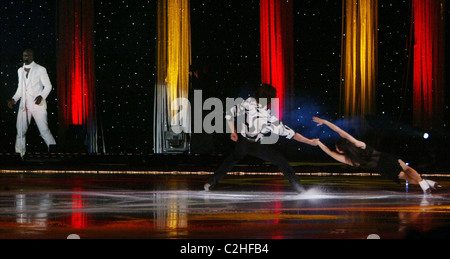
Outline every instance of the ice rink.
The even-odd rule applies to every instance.
[[[377,177],[343,176],[320,177],[316,176],[302,177],[302,181],[308,192],[301,194],[293,193],[284,178],[276,176],[230,176],[214,190],[206,192],[201,189],[208,176],[182,175],[148,176],[140,175],[38,175],[11,174],[0,176],[0,238],[63,239],[74,233],[84,239],[105,238],[188,239],[365,239],[373,233],[384,239],[394,239],[442,234],[450,224],[450,193],[446,187],[450,182],[450,178],[430,178],[439,181],[444,188],[425,197],[418,187],[395,184]]]

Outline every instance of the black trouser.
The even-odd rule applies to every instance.
[[[300,180],[296,174],[295,170],[291,166],[287,160],[276,150],[274,149],[273,145],[269,145],[252,142],[244,138],[240,137],[240,138],[236,145],[235,149],[231,155],[227,157],[220,167],[216,170],[215,174],[209,179],[208,183],[213,187],[217,184],[226,176],[228,172],[232,170],[237,163],[248,155],[250,155],[261,159],[270,162],[281,170],[292,186],[298,191],[302,191],[303,188],[301,187]]]

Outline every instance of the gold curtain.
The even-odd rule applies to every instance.
[[[167,107],[170,122],[177,111],[172,111],[172,105],[176,104],[178,98],[188,98],[189,92],[189,71],[191,63],[191,34],[190,11],[190,4],[189,0],[159,0],[158,29],[158,84],[166,85],[167,91]]]
[[[189,110],[182,106],[181,99],[188,100],[189,96],[190,74],[190,66],[192,62],[191,53],[191,35],[190,4],[190,0],[158,0],[158,20],[157,27],[158,31],[157,62],[157,83],[155,91],[155,132],[154,136],[155,152],[160,154],[169,150],[182,151],[187,148],[175,149],[167,146],[168,136],[176,128],[186,133],[190,131],[191,117]],[[178,110],[173,110],[174,107],[178,107]]]
[[[342,48],[341,87],[341,114],[347,117],[362,117],[374,113],[376,106],[376,92],[378,53],[378,0],[343,0],[343,25]]]

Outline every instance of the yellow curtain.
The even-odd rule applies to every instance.
[[[376,105],[376,89],[378,54],[378,0],[343,0],[343,25],[342,48],[341,97],[341,113],[347,117],[363,117],[374,112]]]
[[[178,101],[181,97],[187,99],[189,94],[189,72],[191,63],[191,33],[190,10],[190,4],[189,0],[159,0],[158,37],[158,84],[165,85],[167,97],[167,107],[168,119],[172,124],[177,123],[173,118],[178,112],[172,110],[172,107],[178,107]],[[182,113],[180,116],[186,118]]]
[[[182,100],[188,100],[189,94],[191,55],[191,33],[190,10],[190,0],[158,0],[158,17],[157,76],[157,82],[155,90],[155,110],[154,123],[155,127],[154,142],[154,153],[183,152],[187,150],[188,146],[186,134],[179,133],[190,133],[191,117],[190,110],[187,103]],[[182,144],[173,144],[178,142]]]

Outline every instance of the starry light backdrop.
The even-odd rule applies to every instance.
[[[157,4],[155,0],[145,1],[105,1],[95,0],[95,55],[99,126],[102,130],[107,152],[116,153],[151,153],[153,145],[153,107],[156,65],[156,26]],[[247,97],[261,81],[260,11],[259,0],[237,1],[191,0],[193,68],[198,70],[200,76],[192,82],[195,89],[204,89],[204,99],[214,96],[224,100],[228,97]],[[320,0],[294,0],[294,80],[295,102],[293,119],[285,123],[308,137],[320,137],[331,141],[335,135],[325,129],[315,127],[310,118],[316,115],[340,122],[339,106],[342,18],[342,1]],[[379,65],[377,91],[376,114],[370,118],[372,132],[360,135],[385,151],[392,151],[402,155],[411,153],[414,146],[423,144],[420,140],[398,139],[399,147],[388,137],[394,134],[420,138],[421,131],[412,128],[412,85],[409,65],[411,18],[410,1],[385,0],[379,2]],[[38,62],[48,68],[52,82],[56,87],[56,7],[54,1],[21,0],[23,1],[0,1],[1,57],[1,128],[0,133],[3,149],[12,153],[15,136],[15,114],[6,108],[6,100],[11,97],[16,89],[16,73],[23,48],[31,47],[35,50]],[[226,135],[204,136],[208,139],[209,149],[217,153],[226,153],[232,145]],[[49,120],[52,131],[57,132],[56,92],[52,92],[49,102]],[[325,159],[310,148],[293,144],[286,145],[286,152],[300,150],[306,159],[310,157],[306,153]],[[30,127],[29,144],[37,150],[43,148],[35,127]],[[449,100],[447,94],[445,108],[446,118],[438,135],[448,132]],[[447,20],[450,15],[448,4],[446,8]],[[350,129],[355,134],[359,128]],[[450,34],[447,27],[447,39]]]
[[[152,153],[153,129],[153,100],[156,77],[156,41],[157,1],[152,0],[146,1],[130,1],[95,1],[96,14],[95,19],[96,23],[95,30],[96,77],[97,83],[98,109],[104,139],[107,153]]]

